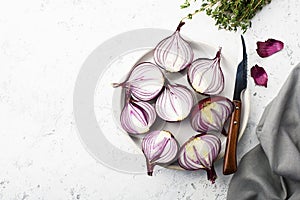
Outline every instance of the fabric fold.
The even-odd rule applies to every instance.
[[[300,63],[292,71],[288,78],[280,90],[278,94],[266,108],[257,127],[256,133],[260,144],[246,154],[239,163],[238,170],[234,175],[230,183],[227,195],[227,200],[239,200],[253,199],[261,200],[266,199],[274,200],[279,199],[300,200]]]

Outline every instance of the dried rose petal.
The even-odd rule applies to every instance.
[[[251,76],[254,80],[255,84],[258,85],[262,86],[267,87],[268,77],[267,73],[266,72],[263,67],[261,67],[257,65],[256,65],[251,68]]]
[[[278,40],[273,39],[269,39],[264,42],[257,41],[257,48],[256,50],[259,56],[263,58],[270,56],[279,51],[283,49],[284,45],[284,43]]]

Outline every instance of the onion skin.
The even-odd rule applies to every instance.
[[[193,51],[189,43],[181,37],[180,32],[181,27],[185,24],[184,22],[180,22],[175,32],[170,36],[161,41],[156,47],[154,51],[154,60],[157,65],[169,72],[177,72],[181,71],[187,67],[192,63],[194,55]]]
[[[216,55],[214,59],[204,58],[199,58],[193,61],[190,66],[187,73],[188,79],[188,81],[192,87],[195,91],[201,94],[208,95],[215,95],[219,94],[223,91],[224,87],[224,75],[220,66],[221,52],[221,47],[216,54]]]
[[[148,132],[155,121],[156,117],[156,113],[154,107],[149,103],[140,101],[140,102],[132,100],[133,99],[127,99],[126,102],[127,102],[124,107],[121,113],[120,120],[122,128],[128,133],[132,135],[137,135],[142,134]]]
[[[177,84],[175,85],[168,84],[160,95],[157,99],[155,108],[158,116],[166,121],[172,122],[181,121],[186,118],[189,114],[192,108],[194,102],[193,93],[186,87],[182,85]]]
[[[214,184],[217,177],[214,167],[214,162],[218,156],[221,149],[221,143],[220,139],[216,136],[208,134],[203,133],[192,137],[187,142],[183,144],[179,151],[178,162],[180,166],[184,169],[189,170],[200,170],[198,169],[206,170],[208,178]]]
[[[284,43],[278,40],[274,39],[269,39],[264,42],[258,41],[257,44],[257,48],[256,50],[258,55],[263,58],[268,57],[280,51],[284,48]]]
[[[147,172],[149,176],[152,176],[154,167],[158,164],[162,165],[166,165],[176,160],[179,150],[179,145],[178,143],[172,134],[168,131],[163,130],[161,131],[155,131],[151,132],[144,137],[142,141],[142,150],[145,156],[147,164]]]
[[[267,87],[268,77],[267,73],[266,72],[263,67],[261,67],[257,65],[256,65],[251,68],[251,77],[253,78],[256,85]]]
[[[223,127],[226,121],[231,115],[234,109],[234,105],[231,100],[221,96],[214,96],[212,97],[208,97],[199,101],[193,108],[191,112],[190,123],[193,129],[198,132],[222,132],[224,135],[224,131]]]
[[[163,74],[159,67],[154,64],[155,63],[147,62],[144,62],[140,63],[134,67],[132,69],[129,73],[125,81],[121,83],[113,83],[113,87],[120,87],[120,86],[126,89],[131,91],[132,98],[143,101],[148,101],[153,99],[158,96],[162,89],[164,85],[165,79]]]

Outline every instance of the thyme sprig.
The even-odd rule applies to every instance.
[[[205,12],[207,15],[212,17],[216,21],[215,25],[220,29],[223,29],[231,31],[236,31],[240,28],[245,33],[250,26],[251,28],[251,19],[255,16],[257,12],[261,10],[263,7],[271,2],[271,0],[202,0],[201,3],[200,8],[192,13],[190,13],[185,17],[181,20],[183,21],[187,19],[192,19],[194,15],[200,12]],[[196,2],[200,0],[186,0],[180,7],[183,9],[190,7],[192,1]]]

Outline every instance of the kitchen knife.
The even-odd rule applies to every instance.
[[[241,62],[239,63],[236,74],[236,78],[234,91],[233,98],[234,110],[231,116],[228,132],[227,140],[224,159],[223,168],[223,174],[226,175],[236,172],[237,168],[236,153],[238,137],[239,134],[240,122],[242,104],[241,99],[241,92],[246,89],[247,85],[247,56],[245,42],[243,36],[241,35],[242,44],[243,52],[243,58]]]

